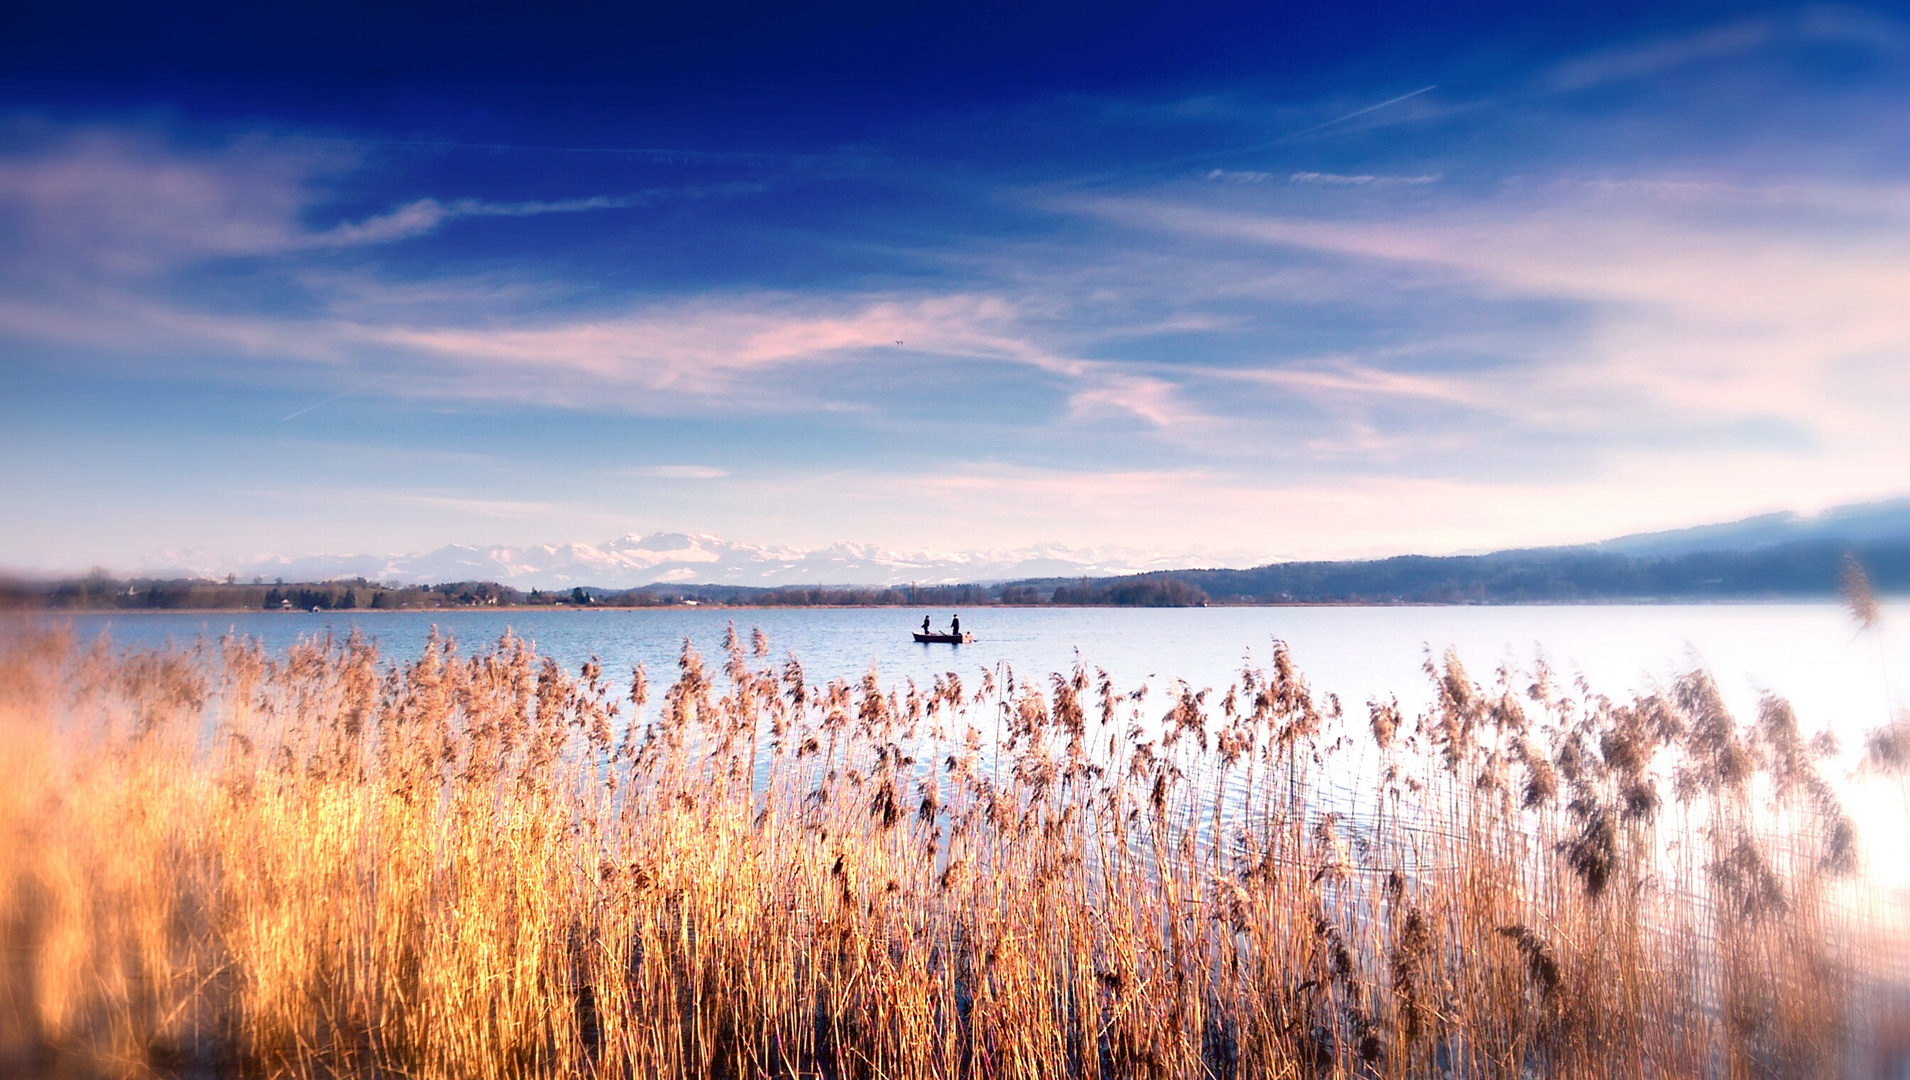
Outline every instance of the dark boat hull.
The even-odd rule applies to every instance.
[[[930,643],[963,644],[973,643],[974,639],[972,633],[965,632],[959,635],[944,633],[924,633],[916,630],[912,636],[917,643]]]

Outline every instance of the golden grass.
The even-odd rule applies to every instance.
[[[9,774],[0,786],[0,1073],[60,1076],[225,1075],[459,1078],[572,1076],[1085,1077],[1802,1077],[1851,1073],[1856,1038],[1877,1029],[1854,957],[1859,910],[1845,901],[1857,840],[1810,743],[1779,700],[1740,725],[1702,674],[1625,704],[1506,673],[1482,687],[1451,657],[1427,665],[1438,702],[1417,719],[1378,701],[1354,718],[1312,693],[1282,650],[1217,696],[1180,687],[1150,703],[1082,670],[1032,682],[1005,672],[888,688],[877,677],[813,687],[796,661],[769,663],[764,640],[726,642],[726,671],[712,674],[686,645],[675,681],[654,702],[644,674],[614,688],[594,661],[574,677],[512,637],[467,657],[441,639],[410,663],[390,664],[362,640],[317,640],[272,657],[243,640],[159,652],[77,649],[59,635],[20,630],[0,650],[0,728]]]

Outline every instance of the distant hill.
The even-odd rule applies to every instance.
[[[1910,497],[1888,501],[1838,507],[1810,516],[1786,512],[1756,516],[1729,523],[1625,536],[1590,546],[1598,550],[1641,556],[1674,556],[1709,551],[1751,551],[1799,541],[1812,540],[1851,544],[1866,544],[1895,540],[1910,540]]]
[[[1272,563],[1248,568],[1187,568],[1197,555],[1047,545],[998,551],[901,552],[852,543],[808,550],[736,543],[705,535],[670,533],[628,536],[602,544],[559,544],[524,547],[451,545],[419,555],[262,557],[234,565],[170,554],[149,561],[141,580],[238,578],[315,583],[355,580],[407,584],[489,582],[516,591],[586,589],[595,594],[628,593],[630,602],[653,602],[680,596],[730,603],[863,603],[864,594],[914,585],[960,587],[965,597],[1017,604],[1185,605],[1204,601],[1290,603],[1493,603],[1804,598],[1834,596],[1844,556],[1858,556],[1881,591],[1910,591],[1910,498],[1838,507],[1817,515],[1767,514],[1728,523],[1627,536],[1579,546],[1506,550],[1479,555]]]
[[[1008,586],[1036,596],[1050,591],[1064,603],[1073,595],[1118,595],[1122,587],[1147,582],[1175,582],[1201,592],[1211,601],[1242,603],[1550,603],[1804,599],[1836,596],[1846,555],[1857,557],[1879,592],[1910,592],[1910,539],[1855,543],[1813,538],[1740,551],[1705,551],[1671,555],[1632,555],[1596,547],[1518,550],[1475,556],[1407,556],[1367,561],[1281,563],[1244,570],[1181,570],[1101,579],[1025,581]]]
[[[1121,603],[1140,583],[1175,583],[1218,603],[1552,603],[1701,600],[1803,599],[1836,596],[1845,557],[1856,557],[1880,592],[1910,592],[1910,498],[1840,507],[1816,515],[1768,514],[1722,524],[1628,536],[1586,545],[1510,550],[1470,556],[1402,556],[1385,559],[1275,563],[1246,569],[1186,569],[1098,578],[1024,580],[1008,584],[1012,596],[1048,597],[1050,602]]]

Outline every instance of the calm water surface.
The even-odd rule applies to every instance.
[[[813,682],[861,676],[873,663],[886,683],[911,678],[923,684],[952,669],[972,688],[982,669],[1006,663],[1022,676],[1069,670],[1078,662],[1107,670],[1124,690],[1148,683],[1153,701],[1178,677],[1197,687],[1224,687],[1247,656],[1264,666],[1274,638],[1284,639],[1316,691],[1337,693],[1351,712],[1372,696],[1394,695],[1415,709],[1430,698],[1421,666],[1427,652],[1455,648],[1475,679],[1486,683],[1503,662],[1526,668],[1542,654],[1565,679],[1583,675],[1594,689],[1615,696],[1650,689],[1697,663],[1713,671],[1730,705],[1747,719],[1764,690],[1790,698],[1806,731],[1829,727],[1848,740],[1886,720],[1910,686],[1910,601],[1886,604],[1881,632],[1859,633],[1843,609],[1833,604],[1644,606],[1121,609],[956,608],[977,642],[961,647],[916,645],[908,635],[926,613],[945,628],[950,609],[673,609],[282,613],[123,613],[41,617],[41,624],[68,623],[83,640],[105,633],[120,645],[156,645],[235,633],[257,637],[273,651],[314,635],[362,630],[392,657],[415,656],[435,624],[470,652],[512,630],[573,669],[594,654],[611,674],[643,662],[655,683],[668,682],[685,638],[707,654],[719,653],[725,627],[733,620],[741,635],[762,627],[777,658],[796,652]]]

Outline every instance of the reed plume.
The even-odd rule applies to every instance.
[[[746,1077],[1791,1077],[1853,1073],[1877,976],[1850,953],[1863,917],[1856,833],[1826,766],[1834,745],[1805,737],[1780,700],[1741,724],[1701,672],[1624,703],[1506,669],[1482,686],[1452,654],[1427,662],[1433,704],[1416,718],[1377,698],[1358,722],[1310,688],[1283,645],[1220,692],[1175,684],[1164,706],[1085,667],[1035,680],[1005,669],[893,687],[878,672],[817,687],[794,656],[772,664],[766,637],[729,631],[717,669],[685,642],[672,685],[656,696],[642,667],[618,690],[594,657],[574,675],[510,635],[468,655],[447,637],[400,661],[358,638],[317,638],[275,655],[244,639],[144,651],[17,628],[0,647],[0,731],[12,778],[0,791],[0,1072],[68,1076]],[[1879,768],[1901,767],[1900,734],[1880,733],[1865,750]]]

